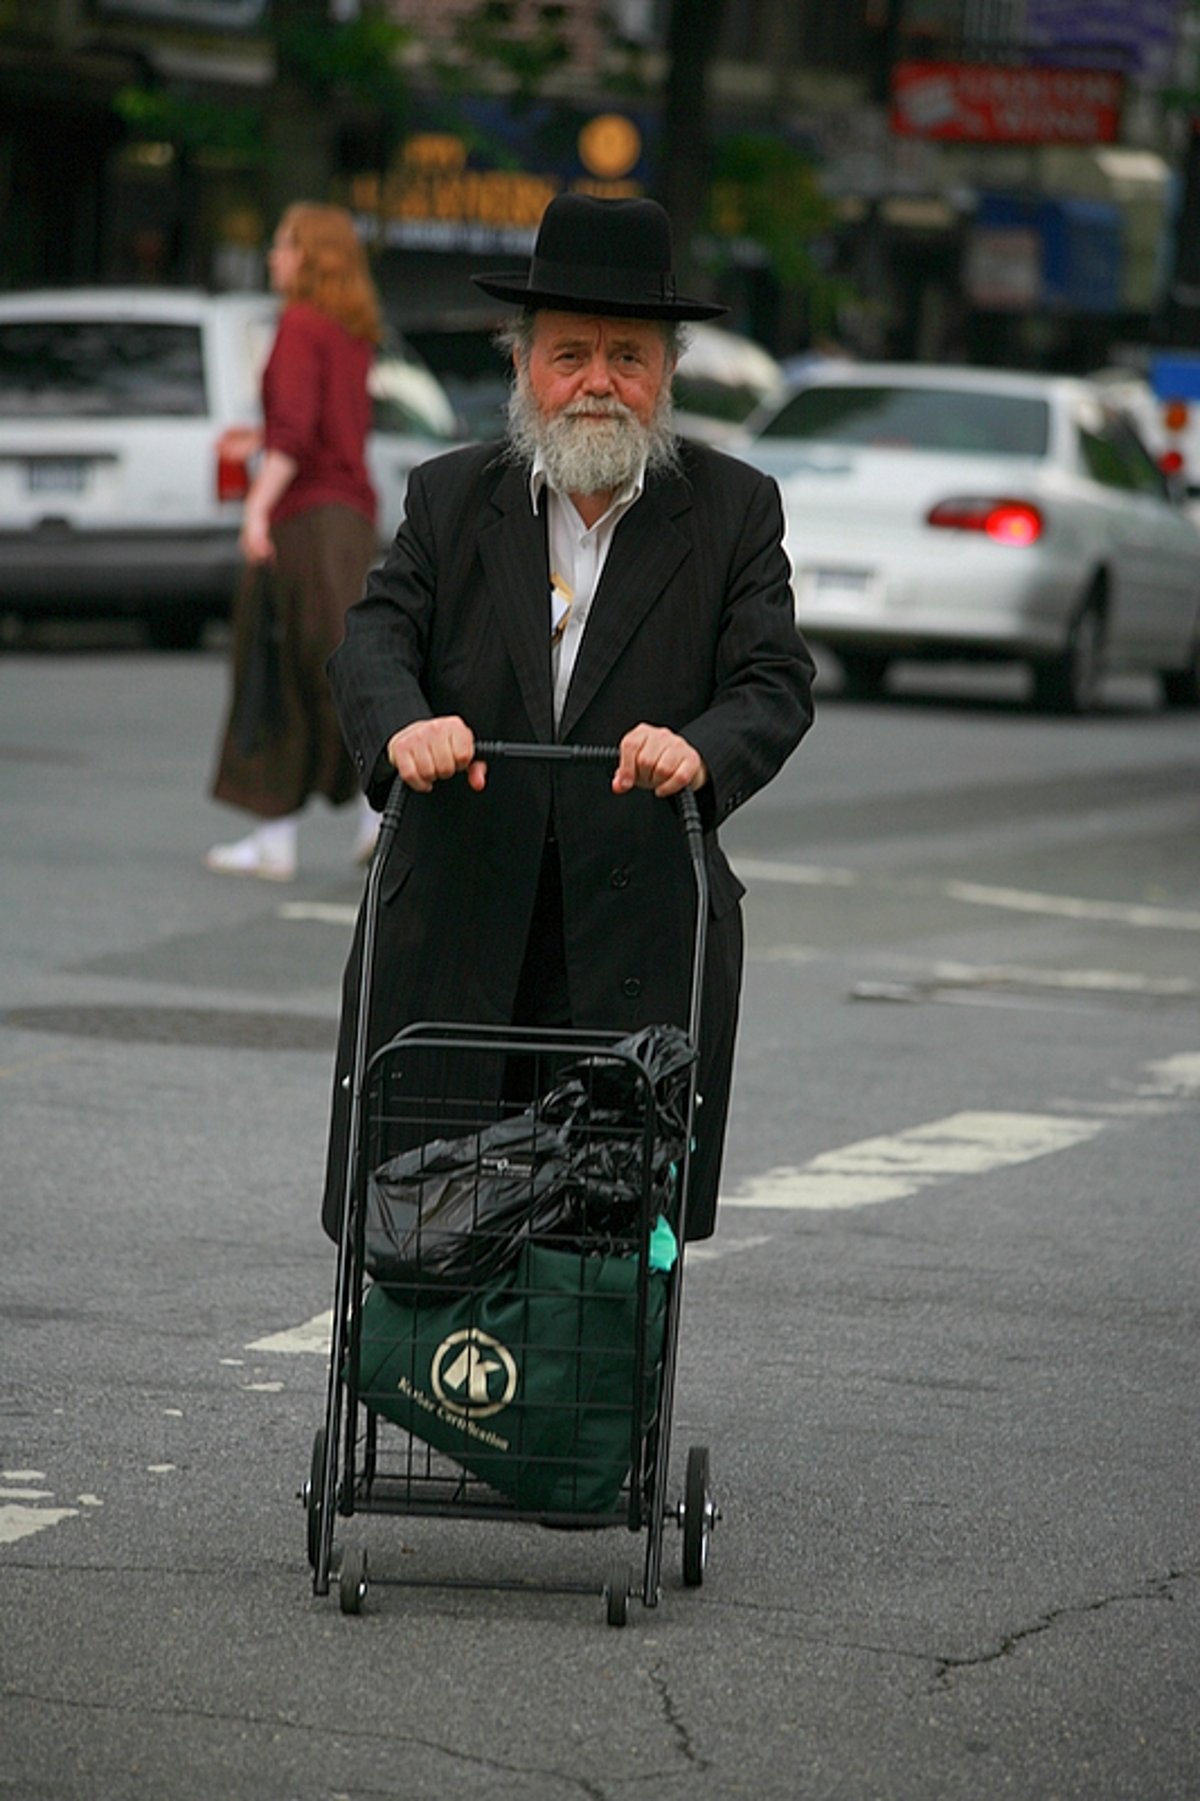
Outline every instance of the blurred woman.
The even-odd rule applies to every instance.
[[[351,216],[341,207],[298,202],[283,213],[269,253],[270,283],[285,303],[262,381],[263,431],[226,434],[224,454],[261,457],[245,500],[240,545],[246,566],[234,601],[232,697],[212,788],[214,796],[262,820],[246,837],[210,848],[204,862],[216,872],[290,881],[297,869],[297,821],[311,795],[321,795],[336,807],[357,801],[355,855],[364,862],[373,845],[379,819],[359,798],[359,784],[329,699],[324,662],[341,640],[345,611],[361,596],[365,575],[377,553],[376,498],[364,462],[371,414],[367,377],[381,332],[380,305]]]

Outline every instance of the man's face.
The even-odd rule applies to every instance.
[[[584,496],[610,495],[634,478],[640,468],[667,469],[677,466],[671,420],[671,377],[675,363],[661,329],[651,321],[587,316],[567,312],[541,311],[535,313],[529,350],[514,352],[517,374],[509,409],[510,434],[517,449],[531,460],[540,453],[551,485],[561,492]]]
[[[665,383],[671,374],[663,332],[652,321],[588,316],[563,312],[540,311],[535,315],[533,339],[528,360],[528,377],[542,419],[552,419],[569,407],[574,416],[595,418],[613,415],[606,403],[612,399],[629,409],[644,428],[651,424]],[[589,401],[602,403],[590,411]]]

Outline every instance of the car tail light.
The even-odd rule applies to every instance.
[[[1040,509],[1031,502],[1005,498],[966,498],[951,498],[936,505],[927,516],[927,524],[939,528],[982,533],[1000,543],[1021,546],[1032,544],[1043,534],[1044,520]]]
[[[234,454],[218,443],[217,454],[216,487],[218,500],[223,502],[242,500],[247,495],[250,484],[250,475],[247,458],[243,455]]]
[[[1185,460],[1181,452],[1177,449],[1172,449],[1163,453],[1158,459],[1158,465],[1163,475],[1169,477],[1180,475],[1184,471]]]

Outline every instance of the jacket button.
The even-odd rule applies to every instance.
[[[640,979],[631,976],[624,979],[622,989],[625,996],[630,999],[638,998],[643,988]]]
[[[610,885],[615,889],[624,889],[629,885],[630,877],[628,869],[623,867],[618,867],[611,872],[610,879]]]

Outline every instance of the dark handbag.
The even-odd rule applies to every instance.
[[[285,720],[282,647],[283,623],[277,580],[269,563],[261,563],[248,575],[244,599],[250,615],[244,643],[245,647],[241,666],[238,671],[230,731],[237,751],[246,758],[255,755],[281,733]]]

